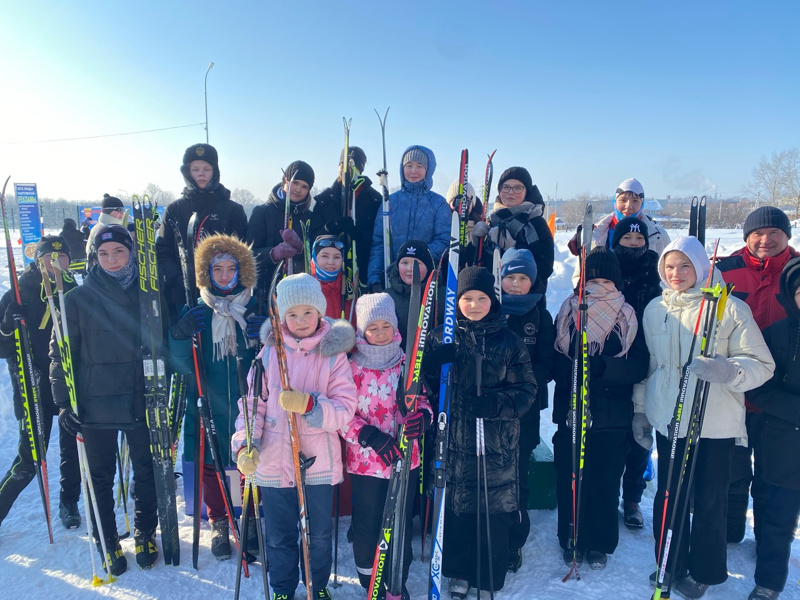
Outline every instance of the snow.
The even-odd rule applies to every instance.
[[[168,598],[174,600],[233,596],[236,568],[235,560],[218,562],[210,555],[210,528],[203,522],[199,571],[191,567],[192,519],[185,514],[181,485],[177,486],[182,560],[180,567],[165,566],[160,558],[153,570],[141,571],[136,567],[132,537],[121,541],[130,569],[113,584],[91,587],[90,549],[84,522],[79,530],[64,530],[57,516],[59,482],[57,428],[48,455],[50,496],[53,515],[54,545],[48,544],[38,487],[34,482],[23,492],[0,528],[0,580],[10,587],[6,592],[13,598],[90,598],[145,599]],[[626,529],[620,520],[620,544],[603,571],[581,570],[581,580],[560,581],[569,570],[563,563],[556,536],[556,511],[531,511],[532,533],[523,551],[523,566],[518,573],[507,575],[505,588],[496,596],[504,600],[591,598],[645,599],[653,593],[647,578],[654,569],[652,526],[652,504],[656,485],[649,483],[641,505],[646,527],[638,532]],[[745,598],[754,586],[755,546],[751,520],[743,543],[728,546],[728,582],[708,589],[707,599]],[[553,314],[570,292],[575,260],[565,247],[571,233],[556,233],[556,261],[548,292],[548,307]],[[339,529],[339,589],[331,589],[332,597],[342,600],[362,600],[366,595],[358,583],[351,548],[345,539],[350,517],[342,517]],[[0,371],[0,454],[9,464],[16,451],[17,426],[13,413],[10,381],[6,368]],[[427,597],[427,564],[419,560],[420,539],[416,536],[413,545],[415,556],[408,585],[412,598]],[[741,230],[712,230],[707,233],[707,251],[712,252],[714,238],[719,237],[721,257],[742,247]],[[800,598],[800,542],[797,536],[793,545],[787,586],[782,598]],[[252,565],[250,579],[242,582],[242,599],[263,597],[260,565]],[[542,417],[542,440],[550,440],[554,429],[548,413]],[[0,269],[0,294],[9,288],[7,268]],[[117,509],[118,531],[125,532],[123,512]],[[304,588],[299,585],[296,598],[304,597]],[[686,231],[669,231],[673,239]],[[800,248],[800,237],[795,237],[792,246]],[[79,510],[84,514],[82,499]]]

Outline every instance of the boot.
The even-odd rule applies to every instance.
[[[102,565],[104,569],[108,558],[109,572],[114,576],[119,576],[127,570],[127,561],[117,537],[113,539],[106,540],[106,547],[108,551],[108,557],[103,556],[102,544],[98,541],[95,543],[102,560]]]
[[[591,551],[591,550],[586,553],[586,558],[589,565],[591,569],[597,570],[605,568],[607,564],[607,557],[606,553],[598,551]]]
[[[77,503],[69,502],[71,503],[59,502],[59,515],[63,524],[66,529],[78,528],[81,523],[81,517],[79,512]]]
[[[780,591],[772,590],[762,586],[756,585],[755,587],[748,597],[748,600],[776,600],[780,595]]]
[[[143,533],[137,530],[134,533],[136,561],[141,569],[150,569],[156,561],[158,556],[158,548],[154,539],[156,531],[152,531]]]
[[[710,585],[700,583],[694,580],[690,574],[688,574],[683,578],[677,580],[675,584],[674,589],[687,599],[693,600],[701,598],[705,593],[709,586]]]
[[[468,595],[470,588],[469,582],[467,580],[454,578],[450,578],[448,587],[451,598],[458,600],[463,600]]]
[[[638,503],[632,502],[624,502],[624,525],[630,529],[642,529],[644,524],[643,517]]]
[[[229,525],[227,519],[223,519],[210,523],[213,531],[211,545],[212,555],[218,560],[228,560],[231,556],[231,548],[229,538]]]
[[[522,565],[522,554],[521,549],[513,549],[509,551],[507,571],[511,573],[516,573]]]

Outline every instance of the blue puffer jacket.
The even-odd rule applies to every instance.
[[[391,257],[395,258],[401,246],[410,238],[425,241],[428,245],[435,262],[437,262],[449,244],[451,217],[451,211],[444,197],[432,191],[432,177],[436,167],[435,156],[431,150],[423,146],[415,145],[404,150],[403,156],[412,149],[420,149],[428,156],[428,168],[424,180],[413,183],[406,181],[403,175],[402,161],[400,167],[401,189],[390,196]],[[379,215],[375,220],[368,270],[368,285],[383,282],[384,265],[383,254],[383,237],[382,220]]]

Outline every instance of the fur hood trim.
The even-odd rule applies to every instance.
[[[213,257],[220,253],[230,254],[235,257],[239,264],[239,283],[248,289],[256,286],[256,262],[249,245],[245,244],[236,237],[224,234],[213,234],[202,238],[195,251],[195,272],[198,287],[211,288],[210,265]]]
[[[346,319],[332,319],[328,317],[322,317],[323,324],[310,339],[319,338],[318,346],[320,354],[327,357],[349,352],[354,348],[356,341],[356,333],[351,324]],[[260,334],[261,343],[267,346],[274,346],[272,324],[271,319],[267,319],[262,326]],[[287,343],[291,341],[287,339]]]

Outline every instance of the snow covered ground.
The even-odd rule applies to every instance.
[[[7,598],[56,599],[103,597],[123,599],[171,599],[224,598],[233,596],[236,565],[234,561],[217,562],[210,554],[210,528],[203,523],[199,571],[191,567],[191,518],[186,516],[182,495],[178,497],[182,559],[180,567],[165,566],[161,559],[151,571],[140,571],[135,567],[133,539],[122,540],[122,545],[131,568],[114,583],[96,588],[91,587],[90,549],[84,524],[79,530],[65,531],[57,517],[58,495],[58,445],[53,439],[48,457],[51,504],[55,513],[53,521],[54,545],[49,545],[37,486],[34,482],[25,490],[0,528],[0,580],[6,588]],[[531,511],[532,533],[523,551],[524,567],[516,574],[510,574],[498,597],[507,600],[593,598],[646,599],[652,595],[647,576],[654,570],[652,527],[652,507],[654,484],[650,483],[641,504],[646,526],[641,532],[625,529],[620,516],[620,544],[603,571],[581,570],[582,581],[561,582],[568,569],[563,563],[557,541],[555,511]],[[742,544],[728,546],[728,582],[710,589],[706,596],[710,600],[747,597],[754,584],[755,548],[752,528],[748,527],[746,538]],[[15,453],[17,441],[17,424],[13,415],[10,380],[4,367],[0,373],[0,468],[4,472]],[[339,542],[339,589],[331,589],[333,597],[340,600],[362,600],[365,594],[358,583],[351,549],[346,540],[348,517],[341,520]],[[565,248],[569,234],[558,232],[555,271],[549,285],[548,305],[554,313],[570,291],[570,277],[576,263]],[[427,564],[419,560],[419,537],[414,542],[415,557],[408,586],[413,598],[425,598],[427,591]],[[800,598],[800,542],[796,536],[790,565],[789,580],[782,598]],[[709,253],[715,237],[721,237],[720,256],[742,247],[740,230],[708,231]],[[251,578],[242,582],[242,598],[262,598],[260,566],[251,567]],[[0,294],[10,287],[4,259],[0,259]],[[547,413],[542,420],[542,438],[549,440],[554,429]],[[125,532],[122,510],[117,510],[118,530]],[[800,237],[795,237],[792,246],[800,248]],[[670,231],[673,238],[686,232]],[[304,593],[301,585],[297,597]]]

